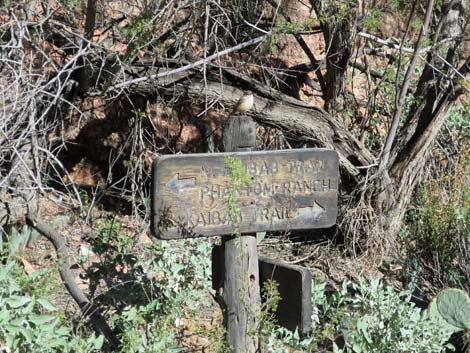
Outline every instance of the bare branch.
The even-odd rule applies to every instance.
[[[221,51],[209,56],[205,59],[201,59],[193,63],[185,65],[179,68],[172,70],[163,72],[159,74],[156,74],[127,81],[121,83],[110,87],[108,87],[108,91],[118,90],[139,83],[144,82],[148,80],[153,80],[169,76],[187,71],[202,65],[206,63],[222,56],[259,43],[270,37],[273,33],[269,33],[239,44],[230,48]]]
[[[381,168],[386,168],[389,161],[391,148],[396,136],[397,130],[406,96],[411,82],[411,78],[414,72],[419,54],[422,40],[427,36],[427,33],[433,12],[434,0],[429,0],[426,12],[425,19],[415,46],[415,51],[406,73],[401,90],[399,99],[395,111],[390,129],[383,149],[383,153],[381,163]]]

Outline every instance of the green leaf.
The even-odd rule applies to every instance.
[[[266,232],[258,232],[256,233],[257,243],[259,244],[266,236]]]
[[[438,310],[437,305],[437,298],[434,298],[430,303],[428,309],[428,314],[430,319],[435,320],[436,323],[441,327],[443,327],[448,330],[452,332],[457,332],[462,330],[462,329],[448,323],[441,315]]]
[[[11,329],[16,331],[18,327],[22,326],[24,322],[25,321],[23,317],[19,317],[21,318],[18,318],[11,320],[7,326],[11,327]]]
[[[0,323],[4,322],[4,323],[8,322],[11,316],[9,311],[7,310],[1,310],[0,313]]]
[[[42,298],[38,299],[37,298],[37,302],[45,309],[49,311],[57,311],[58,309],[52,304],[47,300]]]
[[[20,332],[25,338],[28,343],[31,343],[33,339],[33,334],[31,329],[30,328],[22,327],[19,330]]]
[[[104,335],[100,335],[92,340],[92,344],[93,344],[95,350],[100,350],[102,348],[104,341]]]
[[[452,325],[466,330],[470,329],[470,299],[467,293],[462,290],[455,288],[449,288],[440,293],[437,298],[437,308],[440,314],[446,321]]]
[[[11,282],[10,280],[9,287],[9,292],[10,294],[18,292],[20,292],[21,288],[12,280]]]
[[[9,261],[0,271],[0,282],[5,280],[7,277],[12,268],[15,264],[15,262],[13,261]]]
[[[31,301],[31,298],[24,296],[13,295],[11,296],[6,301],[6,303],[13,308],[18,308],[25,305]]]
[[[354,352],[358,353],[362,353],[362,349],[360,345],[355,343],[352,348]]]
[[[26,225],[25,225],[19,233],[14,227],[12,230],[9,240],[10,255],[14,255],[21,247],[22,250],[26,246],[29,236],[29,232]]]
[[[38,325],[42,325],[55,319],[57,317],[49,315],[45,315],[31,314],[29,317],[29,319],[33,324]]]
[[[34,298],[31,298],[31,300],[26,307],[22,308],[21,310],[21,314],[25,316],[28,315],[33,312],[35,306],[35,302],[36,302]]]

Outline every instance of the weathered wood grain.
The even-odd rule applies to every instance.
[[[230,224],[227,203],[227,196],[230,191],[231,181],[223,159],[227,156],[234,156],[242,161],[247,174],[252,177],[252,184],[238,189],[239,204],[241,212],[240,232],[245,233],[263,231],[284,231],[327,227],[335,224],[337,215],[337,200],[339,172],[337,155],[334,151],[323,149],[297,149],[291,150],[182,155],[162,156],[155,160],[153,173],[152,212],[152,232],[157,238],[166,239],[205,236],[226,235],[233,234],[234,226]],[[248,147],[245,132],[253,128],[242,128],[238,126],[231,130],[242,141],[237,149]],[[240,121],[250,121],[240,116]],[[235,144],[227,142],[231,149]]]
[[[236,229],[232,237],[223,237],[224,261],[224,269],[225,269],[223,298],[226,305],[225,316],[227,335],[227,343],[234,353],[255,353],[259,351],[258,333],[260,316],[259,314],[261,301],[260,294],[257,243],[256,234],[242,234],[240,229]],[[256,134],[250,130],[256,131],[256,127],[251,118],[239,116],[232,116],[224,131],[225,150],[256,149]],[[239,228],[238,223],[234,227]]]

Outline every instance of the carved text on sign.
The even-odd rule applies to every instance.
[[[157,237],[166,239],[187,237],[231,234],[234,230],[227,204],[228,195],[232,192],[236,193],[240,210],[240,218],[238,224],[241,232],[305,229],[331,226],[335,223],[337,211],[338,167],[338,157],[334,151],[319,149],[303,149],[297,150],[181,155],[160,157],[154,162],[152,204],[152,231]],[[234,189],[229,170],[224,161],[226,155],[241,159],[244,172],[252,181],[247,185],[239,186]]]

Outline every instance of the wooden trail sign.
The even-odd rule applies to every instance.
[[[337,213],[337,198],[339,171],[337,152],[324,149],[294,149],[290,150],[161,156],[155,160],[153,167],[152,218],[151,228],[154,235],[161,239],[172,239],[202,236],[229,235],[235,231],[230,221],[227,203],[227,196],[231,189],[231,181],[226,161],[227,156],[239,158],[242,162],[247,175],[251,177],[250,185],[239,187],[236,191],[242,216],[238,227],[241,233],[264,231],[291,230],[322,228],[335,224]]]

